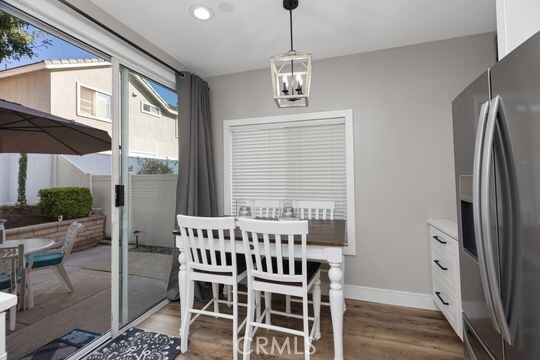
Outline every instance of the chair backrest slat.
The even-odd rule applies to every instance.
[[[293,200],[293,207],[300,219],[307,220],[334,220],[335,205],[335,201],[301,200]]]
[[[226,253],[225,249],[224,230],[222,229],[218,229],[219,248],[221,264],[226,264]],[[230,239],[232,243],[231,245],[234,245],[234,236]]]
[[[196,270],[198,265],[203,269],[213,268],[217,271],[230,271],[236,276],[236,253],[234,245],[235,237],[234,233],[235,221],[233,217],[197,217],[181,215],[177,215],[177,220],[183,245],[186,252],[186,265]],[[227,249],[225,240],[228,237],[231,242],[230,249]],[[227,251],[233,255],[227,264]]]
[[[295,275],[295,269],[294,262],[295,258],[294,251],[294,235],[289,233],[288,238],[288,247],[289,267],[289,274],[294,275]]]
[[[238,221],[242,234],[248,267],[249,272],[255,270],[255,275],[251,272],[251,276],[265,276],[269,280],[274,280],[288,282],[302,282],[305,286],[307,279],[307,244],[308,222],[304,220],[294,221],[272,221],[240,218]],[[300,269],[295,266],[295,260],[299,260],[303,263]],[[300,245],[301,251],[295,252],[295,246]],[[301,243],[294,243],[295,237],[301,239]],[[267,266],[261,267],[262,261]],[[276,261],[271,261],[273,256]],[[288,244],[284,247],[284,241]],[[270,243],[273,239],[274,244]],[[274,252],[270,251],[275,248]]]
[[[263,271],[263,269],[261,255],[259,248],[259,245],[258,234],[254,232],[252,234],[251,232],[253,247],[256,263],[256,270],[259,271]],[[249,256],[246,252],[246,260]]]
[[[188,247],[191,249],[192,261],[196,262],[197,263],[201,263],[201,261],[199,257],[199,251],[197,251],[198,248],[195,242],[194,228],[187,228],[188,234],[188,241],[190,246]],[[182,227],[181,230],[182,232]]]
[[[264,233],[263,236],[264,248],[265,260],[266,258],[267,271],[273,273],[272,260],[272,254],[270,250],[270,245],[269,234]]]
[[[207,253],[206,242],[203,234],[201,229],[196,229],[196,236],[198,240],[201,259],[203,264],[206,265],[208,264],[207,259]]]
[[[277,271],[279,275],[284,275],[283,266],[282,243],[281,238],[282,234],[277,234],[275,237],[275,247],[276,251],[277,267]]]
[[[210,253],[210,260],[211,264],[209,265],[218,265],[218,263],[216,260],[216,256],[214,242],[213,231],[209,231],[207,232],[208,244],[208,249]]]

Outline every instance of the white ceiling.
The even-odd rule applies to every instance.
[[[90,1],[185,65],[205,76],[210,76],[261,68],[268,66],[270,56],[285,52],[289,49],[288,13],[283,9],[281,0],[100,0]],[[299,51],[312,52],[314,60],[325,58],[358,53],[480,33],[495,31],[495,0],[300,0],[300,6],[293,12],[295,49]],[[204,22],[194,19],[187,10],[194,4],[204,4],[214,9],[215,17],[210,21]],[[224,1],[234,5],[234,10],[229,12],[222,11]]]

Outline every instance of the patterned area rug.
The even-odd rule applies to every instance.
[[[85,359],[90,360],[135,359],[162,360],[172,360],[180,353],[180,339],[175,337],[171,337],[164,335],[135,328],[131,328],[124,333],[91,354]]]

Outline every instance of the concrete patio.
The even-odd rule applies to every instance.
[[[33,309],[17,313],[17,325],[15,331],[7,336],[7,349],[10,359],[18,359],[75,328],[101,333],[110,330],[111,292],[111,248],[105,244],[75,253],[66,260],[65,267],[76,290],[68,294],[51,269],[33,272],[33,280],[35,295],[35,305]],[[129,251],[129,318],[141,313],[164,297],[172,256],[149,252]]]

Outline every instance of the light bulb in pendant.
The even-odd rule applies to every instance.
[[[302,86],[303,85],[302,82],[302,76],[300,74],[296,74],[296,79],[298,86]]]

